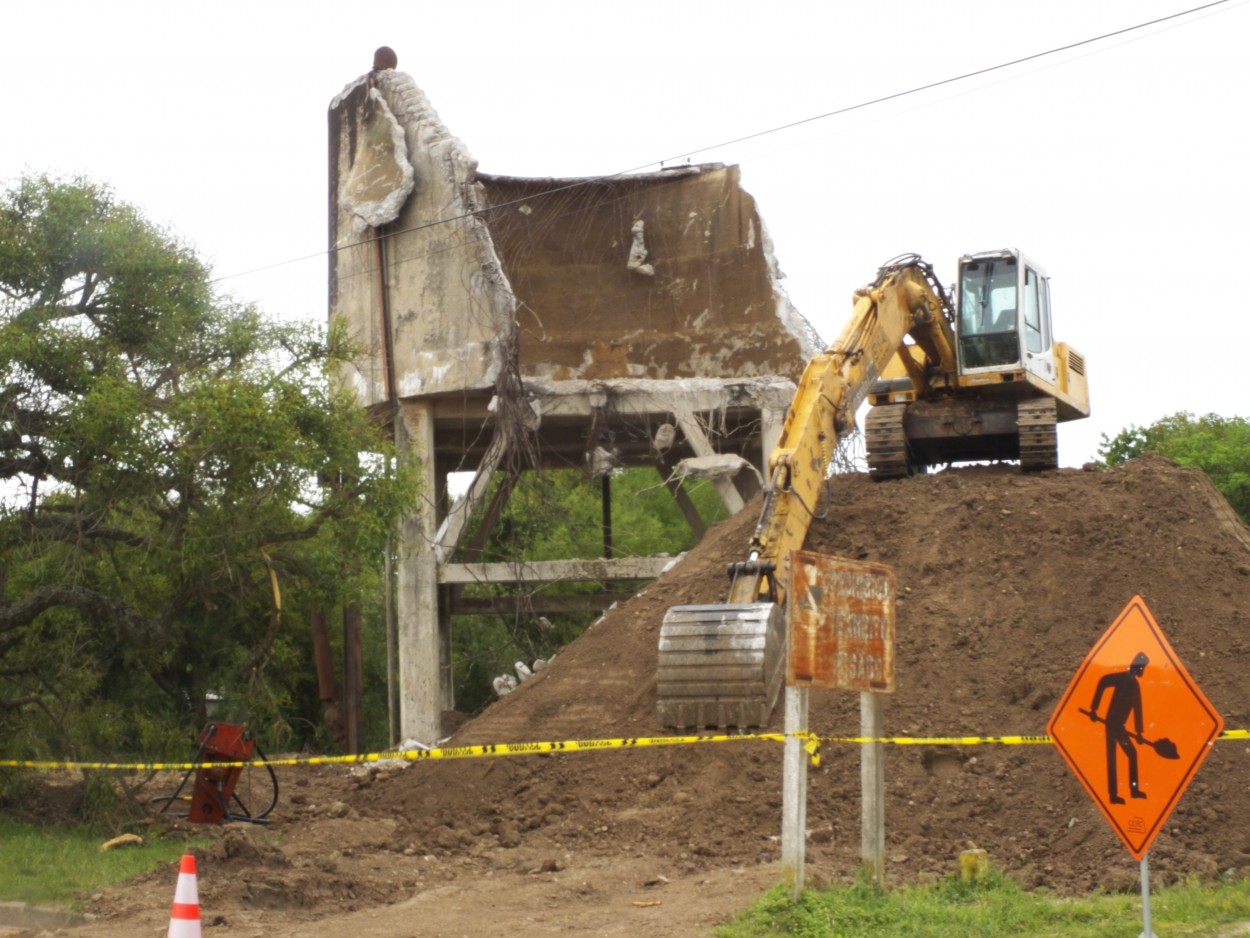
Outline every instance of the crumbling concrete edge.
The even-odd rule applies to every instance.
[[[495,337],[491,344],[491,363],[479,386],[497,385],[507,364],[517,367],[519,348],[516,299],[497,252],[488,227],[478,215],[485,207],[477,177],[478,162],[461,140],[450,132],[413,78],[406,72],[389,69],[363,75],[347,85],[331,102],[330,111],[338,111],[352,92],[372,79],[404,132],[409,159],[416,169],[416,154],[427,153],[431,163],[444,172],[454,194],[452,202],[446,205],[444,218],[429,221],[458,220],[468,229],[479,256],[479,267],[471,282],[472,291],[485,297]],[[417,172],[415,192],[430,184]]]
[[[760,225],[761,250],[763,251],[776,305],[776,314],[783,327],[796,339],[808,359],[822,352],[827,346],[811,323],[792,303],[782,283],[785,276],[781,269],[775,253],[773,242],[757,203],[755,215]]]

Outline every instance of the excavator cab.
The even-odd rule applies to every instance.
[[[1020,264],[1014,256],[981,259],[967,258],[961,263],[958,294],[958,326],[960,371],[965,374],[988,369],[1017,366],[1020,358],[1018,288]]]
[[[975,461],[1017,460],[1026,471],[1058,467],[1057,423],[1084,417],[1090,412],[1083,356],[1052,337],[1049,279],[1043,269],[1016,248],[961,256],[950,309],[956,373],[945,373],[931,354],[923,360],[905,346],[867,395],[872,406],[864,425],[871,476],[878,480],[895,479],[936,466]]]
[[[959,365],[961,374],[968,375],[1025,369],[1045,380],[1053,380],[1054,372],[1050,320],[1049,279],[1041,269],[1017,250],[1005,250],[985,254],[967,255],[960,259],[956,298]]]

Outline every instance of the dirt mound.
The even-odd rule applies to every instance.
[[[829,517],[812,524],[808,549],[893,564],[897,590],[896,694],[886,703],[886,733],[919,736],[1044,734],[1048,716],[1088,649],[1135,593],[1143,597],[1192,675],[1231,728],[1250,727],[1250,701],[1243,687],[1250,667],[1250,536],[1205,476],[1156,457],[1112,469],[1024,475],[1012,467],[973,468],[878,485],[859,475],[833,479]],[[575,864],[646,864],[664,879],[709,877],[775,862],[779,854],[780,746],[755,742],[429,763],[350,776],[340,770],[286,770],[283,781],[291,833],[278,840],[283,862],[239,848],[221,866],[263,865],[268,879],[302,877],[317,849],[333,853],[334,872],[359,905],[380,901],[368,868],[385,869],[392,902],[442,883],[506,871],[554,879]],[[887,747],[887,873],[892,883],[922,881],[953,871],[958,852],[971,842],[988,850],[994,864],[1025,883],[1065,891],[1133,888],[1137,867],[1051,746]],[[459,730],[453,744],[660,735],[655,719],[656,641],[665,609],[674,604],[723,600],[726,562],[739,558],[755,519],[751,509],[719,527],[665,576],[613,610],[558,656],[554,664]],[[1238,811],[1250,786],[1250,748],[1238,741],[1219,742],[1151,850],[1153,879],[1160,883],[1189,876],[1250,875],[1250,820]],[[828,746],[809,783],[809,869],[825,879],[849,880],[859,864],[859,758],[854,746]],[[825,735],[858,733],[858,696],[813,692],[811,726]],[[288,915],[315,917],[321,898],[300,878]]]

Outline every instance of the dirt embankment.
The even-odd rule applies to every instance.
[[[283,796],[271,828],[230,831],[201,861],[205,919],[273,935],[327,935],[366,924],[378,935],[399,935],[419,920],[439,934],[478,934],[492,916],[532,935],[576,928],[623,934],[694,934],[751,901],[777,871],[781,748],[764,742],[721,745],[430,763],[354,776],[341,769],[287,769],[282,774]],[[1250,536],[1202,474],[1150,457],[1109,471],[1064,470],[1027,476],[1011,468],[974,468],[876,486],[863,476],[838,476],[830,488],[833,510],[810,530],[808,549],[894,564],[897,589],[897,692],[885,705],[889,735],[1042,735],[1050,712],[1086,653],[1132,596],[1140,593],[1199,685],[1232,729],[1250,727]],[[895,747],[887,750],[887,871],[892,883],[923,881],[952,871],[959,851],[971,842],[988,850],[993,863],[1025,883],[1063,891],[1132,888],[1137,867],[1051,746]],[[540,674],[457,732],[456,744],[654,735],[656,641],[664,610],[673,604],[723,600],[725,563],[739,557],[754,520],[749,511],[719,527],[667,575],[604,617]],[[1150,852],[1153,880],[1250,874],[1250,818],[1241,810],[1250,789],[1250,745],[1220,741]],[[847,880],[855,874],[859,841],[859,761],[855,748],[830,746],[810,779],[808,865],[817,880]],[[166,871],[89,901],[102,937],[164,925],[172,879]],[[858,732],[857,695],[814,692],[810,724],[830,736]]]

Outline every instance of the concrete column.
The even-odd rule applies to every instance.
[[[440,621],[436,558],[432,547],[437,533],[436,480],[432,406],[426,401],[405,402],[400,406],[398,438],[407,455],[419,468],[422,497],[418,510],[400,522],[396,605],[400,735],[432,746],[440,736],[441,713],[444,697],[442,685]]]

